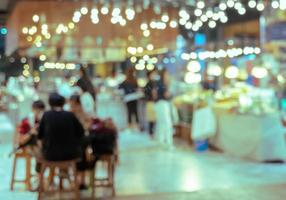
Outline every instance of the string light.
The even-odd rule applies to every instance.
[[[151,44],[148,44],[147,46],[147,50],[152,51],[154,48],[155,47]]]
[[[104,5],[101,9],[101,13],[104,15],[107,15],[109,12],[109,8],[105,6]]]
[[[82,7],[80,11],[82,13],[80,14],[86,15],[88,12],[88,8],[86,7]]]
[[[177,25],[177,21],[173,20],[170,22],[170,27],[172,28],[176,28],[178,24]]]
[[[256,1],[255,0],[251,0],[248,2],[248,6],[251,8],[255,8],[256,6]]]
[[[40,18],[39,15],[33,15],[32,19],[34,20],[32,21],[36,23],[39,22]]]
[[[275,0],[273,0],[271,4],[272,8],[277,9],[278,9],[280,5],[279,6],[279,1]]]

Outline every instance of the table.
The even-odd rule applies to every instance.
[[[246,158],[258,161],[283,160],[286,160],[286,148],[285,137],[286,129],[282,126],[281,119],[279,113],[272,113],[260,115],[259,116],[248,114],[240,114],[225,112],[216,112],[217,122],[217,132],[215,136],[210,140],[211,144],[218,148],[222,150],[226,153],[233,156]]]

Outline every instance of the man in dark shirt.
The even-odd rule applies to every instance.
[[[49,98],[49,103],[52,110],[45,112],[40,123],[38,136],[42,143],[42,151],[44,158],[50,161],[61,161],[75,159],[80,157],[81,153],[81,142],[84,135],[84,129],[81,124],[78,120],[73,113],[62,110],[65,103],[65,98],[56,93],[52,93]]]

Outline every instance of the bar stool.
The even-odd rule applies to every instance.
[[[41,159],[38,159],[38,163],[39,161],[41,165],[40,175],[39,186],[38,196],[38,200],[42,199],[44,193],[47,194],[59,193],[63,192],[67,193],[68,192],[73,192],[74,194],[74,198],[75,200],[79,200],[80,198],[80,194],[77,181],[77,173],[76,164],[78,160],[60,161],[49,161]],[[50,179],[47,190],[45,190],[44,179],[44,175],[46,170],[48,170],[49,168],[50,174]],[[49,190],[51,183],[55,177],[59,177],[59,186],[58,188],[53,190]],[[71,186],[71,188],[69,189],[63,190],[63,182],[64,178],[68,180]],[[63,172],[67,173],[66,176],[62,176]],[[68,173],[72,171],[72,174]],[[73,175],[72,179],[71,175]]]
[[[92,173],[90,177],[90,182],[92,189],[92,198],[96,197],[95,196],[95,188],[98,187],[107,187],[112,189],[112,196],[115,196],[115,187],[114,180],[115,172],[116,158],[117,160],[116,155],[112,154],[108,155],[104,155],[100,156],[99,160],[97,160],[107,164],[107,177],[103,178],[96,178],[96,164],[95,166],[92,170],[91,173]]]
[[[12,176],[10,186],[10,190],[13,191],[15,183],[24,183],[26,187],[26,190],[31,190],[31,177],[32,179],[31,168],[32,156],[28,153],[27,153],[26,149],[24,149],[20,151],[16,153],[15,152],[13,163]],[[18,180],[16,179],[17,161],[20,159],[24,159],[25,161],[25,179],[23,180]]]

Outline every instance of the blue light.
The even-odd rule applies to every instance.
[[[6,35],[8,32],[7,28],[3,27],[2,29],[1,27],[1,33],[2,35]]]

